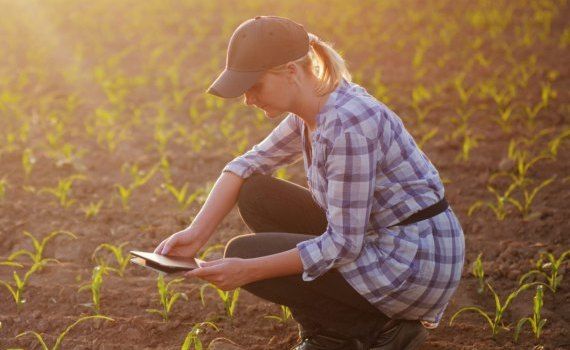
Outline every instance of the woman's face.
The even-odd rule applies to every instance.
[[[268,72],[263,75],[250,89],[245,92],[245,103],[248,105],[252,105],[263,110],[268,118],[275,118],[289,111],[291,99],[291,86],[288,82],[287,77],[287,73],[274,73]]]

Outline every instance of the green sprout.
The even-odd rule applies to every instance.
[[[116,271],[116,269],[109,267],[105,265],[98,265],[93,268],[92,277],[91,281],[85,284],[79,288],[79,292],[89,289],[92,295],[92,303],[83,304],[86,306],[92,307],[96,314],[96,315],[100,315],[100,305],[101,287],[103,283],[103,275],[107,275],[109,270]]]
[[[556,175],[542,182],[537,186],[530,191],[528,190],[526,185],[523,189],[523,199],[522,203],[519,201],[512,198],[509,198],[510,203],[512,204],[522,213],[523,219],[528,220],[540,214],[541,213],[536,213],[531,216],[531,206],[538,192],[545,187],[551,183],[555,179]]]
[[[555,294],[563,278],[563,275],[559,274],[560,268],[566,261],[567,258],[570,253],[570,250],[568,250],[563,253],[557,258],[551,253],[541,253],[540,257],[537,261],[535,265],[536,268],[524,274],[519,280],[519,284],[521,284],[528,278],[534,275],[541,275],[548,281],[548,286]],[[547,273],[546,270],[550,270],[550,273]],[[548,260],[548,262],[544,263],[545,260]]]
[[[536,293],[533,299],[533,313],[532,317],[526,317],[519,320],[516,327],[514,336],[515,342],[517,342],[521,331],[523,326],[527,321],[531,326],[534,334],[537,341],[541,337],[542,329],[547,321],[546,319],[541,319],[541,312],[543,305],[543,285],[537,285]]]
[[[471,216],[475,211],[481,207],[485,206],[492,210],[498,220],[504,220],[507,214],[506,204],[509,203],[513,204],[513,200],[511,197],[512,192],[517,188],[517,183],[512,183],[506,191],[502,195],[498,193],[495,188],[491,186],[487,186],[488,191],[495,195],[496,203],[490,202],[480,201],[482,200],[477,201],[470,206],[468,210],[468,216]]]
[[[59,235],[64,235],[76,239],[78,238],[72,233],[68,231],[57,230],[50,233],[40,241],[34,237],[31,233],[27,231],[23,231],[23,234],[31,239],[34,247],[34,251],[30,251],[25,249],[21,249],[11,254],[8,258],[9,261],[13,261],[20,256],[25,255],[29,257],[35,265],[39,266],[39,271],[42,270],[44,265],[48,262],[59,262],[55,259],[47,258],[42,257],[46,246],[49,241]]]
[[[125,270],[129,262],[131,257],[129,253],[125,254],[124,255],[123,250],[124,246],[129,242],[125,242],[117,246],[112,244],[107,243],[103,243],[96,247],[92,255],[92,259],[96,261],[101,265],[101,260],[97,259],[97,254],[103,250],[107,250],[108,252],[112,253],[118,266],[116,270],[122,278]]]
[[[516,290],[508,295],[504,303],[501,303],[499,297],[490,284],[486,283],[493,295],[495,300],[495,310],[494,314],[485,312],[482,308],[475,306],[464,307],[460,309],[452,315],[449,325],[451,326],[456,318],[462,313],[466,311],[471,311],[479,313],[488,323],[492,331],[493,338],[502,329],[509,329],[503,323],[503,316],[513,300],[517,297],[519,293],[538,283],[531,283],[522,285]]]
[[[58,180],[58,185],[55,187],[45,187],[40,189],[37,193],[46,193],[51,195],[57,198],[60,206],[64,208],[68,208],[76,201],[73,199],[69,199],[72,192],[72,188],[74,180],[84,180],[86,176],[80,175],[73,175],[67,178]]]
[[[219,297],[222,301],[227,315],[229,318],[233,318],[237,305],[238,297],[239,299],[240,287],[232,291],[224,291],[220,289],[213,284],[208,283],[204,284],[200,287],[200,295],[201,301],[203,306],[205,306],[205,301],[204,296],[206,288],[210,287],[214,289],[217,293]]]
[[[102,206],[104,202],[104,200],[99,200],[98,202],[94,203],[95,202],[91,202],[86,206],[81,206],[81,210],[85,213],[85,218],[89,219],[90,218],[95,217],[99,213]]]
[[[281,323],[285,323],[289,320],[292,319],[292,314],[290,308],[284,305],[280,305],[281,313],[281,315],[268,315],[264,316],[265,318],[272,319],[276,320]]]
[[[22,165],[24,169],[25,176],[28,177],[30,174],[36,162],[36,158],[34,157],[32,149],[28,148],[26,148],[23,153],[22,156]]]
[[[0,285],[3,285],[10,293],[16,305],[18,312],[26,301],[23,297],[24,290],[29,281],[32,274],[39,270],[43,263],[34,263],[31,267],[25,274],[22,279],[15,270],[13,272],[14,286],[4,281],[0,280]],[[10,266],[17,266],[18,264],[13,263],[9,262],[5,262],[1,265]]]
[[[162,317],[164,321],[169,321],[169,315],[171,311],[173,306],[180,297],[185,298],[183,299],[188,300],[187,294],[179,292],[174,292],[171,288],[172,285],[182,282],[185,278],[180,278],[174,279],[167,283],[165,283],[164,278],[162,273],[159,273],[157,281],[157,286],[160,298],[160,302],[162,306],[162,310],[154,309],[147,309],[146,311],[150,313],[157,313]]]
[[[0,201],[1,201],[5,198],[6,192],[6,190],[8,186],[8,182],[5,176],[1,178],[0,179]]]
[[[185,338],[180,350],[190,350],[190,346],[194,345],[193,346],[194,350],[202,350],[203,346],[202,342],[199,337],[199,336],[204,330],[208,325],[212,328],[217,331],[219,331],[219,329],[214,323],[207,321],[204,322],[196,323],[188,333]]]
[[[168,190],[169,194],[170,193],[174,196],[178,203],[181,210],[185,210],[188,206],[195,202],[198,197],[204,194],[204,188],[199,188],[191,194],[188,193],[188,183],[185,183],[182,187],[178,189],[172,184],[167,183],[162,185]]]
[[[15,337],[18,338],[24,336],[28,334],[31,334],[35,336],[42,347],[42,350],[60,350],[62,342],[65,337],[71,330],[73,328],[80,323],[89,319],[101,319],[109,321],[113,321],[115,320],[106,316],[97,315],[92,316],[88,316],[82,317],[77,320],[72,324],[67,327],[57,338],[55,344],[51,348],[47,346],[42,336],[38,333],[34,331],[27,331],[19,334]]]
[[[483,292],[485,288],[485,281],[484,279],[485,275],[481,259],[483,253],[480,253],[475,261],[473,262],[472,267],[472,272],[473,276],[477,278],[479,283],[479,285],[477,291],[479,294],[483,293]]]
[[[198,259],[201,260],[207,260],[207,259],[214,251],[219,250],[223,250],[225,247],[225,245],[221,244],[216,244],[208,247],[199,255]]]

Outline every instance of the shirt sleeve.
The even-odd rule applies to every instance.
[[[235,158],[231,161],[223,168],[222,172],[232,172],[244,179],[249,177],[253,173],[260,173],[266,175],[270,175],[277,169],[282,166],[293,163],[302,157],[301,134],[299,122],[294,114],[289,114],[266,138],[244,154]]]
[[[317,237],[297,244],[304,270],[302,277],[304,281],[311,281],[320,276],[329,270],[354,261],[360,255],[371,210],[375,185],[378,147],[375,141],[357,133],[348,132],[340,136],[334,141],[326,161],[326,175],[328,183],[327,192],[327,208],[326,212],[328,224],[325,232]]]

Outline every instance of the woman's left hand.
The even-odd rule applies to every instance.
[[[221,258],[223,259],[214,260],[201,263],[199,268],[185,273],[185,276],[190,277],[197,277],[207,281],[213,284],[220,289],[226,291],[233,290],[247,284],[256,281],[254,280],[250,265],[246,259],[238,258]]]

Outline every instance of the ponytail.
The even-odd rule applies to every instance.
[[[333,49],[332,44],[322,41],[314,34],[308,32],[310,48],[308,53],[304,56],[292,62],[302,66],[306,73],[311,74],[317,77],[319,81],[316,92],[320,96],[324,95],[332,91],[336,88],[343,78],[350,82],[352,78],[345,61],[337,51]],[[284,70],[287,64],[284,64],[270,69],[267,71],[276,73]]]
[[[309,55],[311,58],[311,64],[314,73],[320,81],[317,90],[317,95],[324,95],[332,91],[336,88],[343,78],[350,82],[352,78],[345,61],[337,51],[333,49],[332,44],[320,40],[316,35],[309,33],[309,40],[311,48]]]

